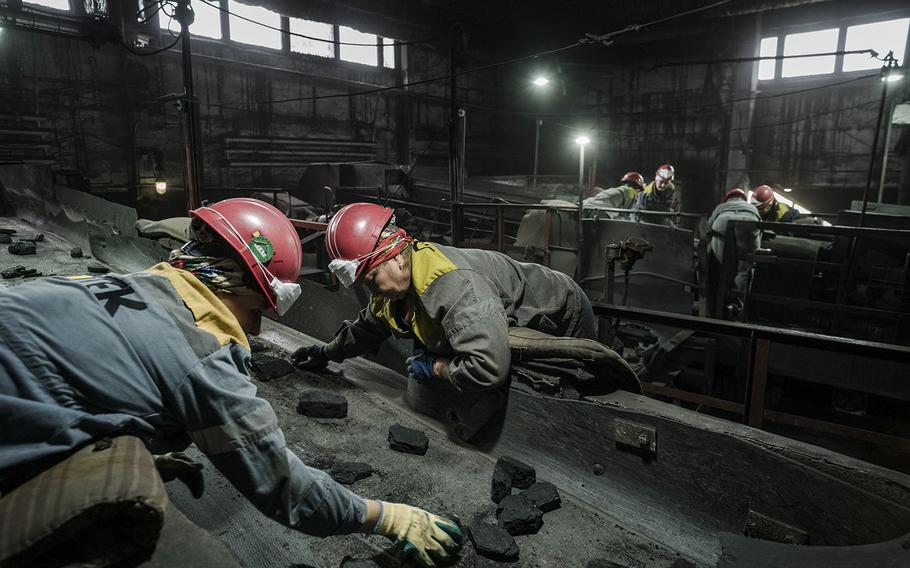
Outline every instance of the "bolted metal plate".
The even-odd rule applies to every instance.
[[[656,456],[657,450],[657,431],[654,427],[621,419],[616,419],[614,426],[614,439],[617,444],[630,447],[635,449],[640,453],[644,453],[651,456]]]

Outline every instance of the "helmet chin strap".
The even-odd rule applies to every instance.
[[[290,283],[281,281],[273,274],[268,269],[255,255],[252,256],[265,275],[270,278],[269,287],[275,296],[276,311],[280,317],[285,314],[293,304],[301,296],[301,289],[298,283]],[[241,242],[245,242],[241,235],[225,216],[215,209],[207,206],[203,208],[213,212],[220,217],[230,230]]]

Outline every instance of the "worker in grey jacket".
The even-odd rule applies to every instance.
[[[645,187],[643,176],[639,172],[629,171],[621,179],[621,185],[603,190],[583,201],[583,209],[586,214],[598,214],[598,211],[604,209],[624,209],[631,210],[636,203],[638,197]],[[629,218],[629,213],[610,211],[606,216],[610,218]]]
[[[746,193],[742,189],[734,188],[725,194],[723,202],[716,207],[708,221],[710,240],[709,245],[711,253],[718,263],[722,263],[724,252],[724,241],[729,221],[762,221],[759,212],[755,206],[748,202]],[[749,253],[761,247],[760,233],[757,227],[737,224],[735,230],[735,240],[737,252],[742,253]],[[736,289],[741,291],[745,289],[748,273],[751,263],[742,259],[738,264],[734,284]]]
[[[0,491],[5,493],[86,445],[103,437],[130,434],[142,438],[154,453],[179,451],[193,441],[230,482],[266,515],[296,530],[320,536],[358,532],[379,533],[405,543],[403,550],[426,567],[444,561],[460,549],[461,534],[456,524],[408,505],[363,499],[342,486],[322,471],[307,467],[288,448],[272,407],[258,396],[246,373],[250,353],[247,334],[257,334],[263,310],[283,314],[301,293],[297,282],[302,258],[299,239],[288,219],[272,206],[253,199],[231,199],[193,211],[193,239],[164,262],[140,273],[79,278],[46,278],[0,292],[0,465]]]
[[[462,391],[480,391],[502,386],[508,381],[511,358],[508,333],[509,326],[528,327],[551,335],[595,339],[596,331],[592,308],[584,292],[568,276],[536,264],[520,263],[503,254],[490,251],[457,248],[414,240],[395,225],[392,210],[371,203],[354,203],[339,210],[332,219],[326,231],[326,245],[331,258],[330,269],[346,287],[362,281],[371,292],[370,302],[355,321],[346,321],[328,345],[301,348],[295,355],[298,366],[318,369],[330,360],[339,361],[371,351],[391,335],[415,339],[420,347],[408,361],[409,375],[419,381],[446,380]]]

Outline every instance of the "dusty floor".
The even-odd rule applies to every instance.
[[[413,504],[437,512],[455,514],[468,525],[495,519],[495,506],[489,496],[494,457],[454,443],[428,423],[375,395],[368,393],[337,376],[298,372],[258,385],[260,395],[271,402],[277,412],[290,448],[310,465],[327,469],[335,461],[363,461],[373,465],[375,474],[354,484],[351,489],[366,497]],[[246,565],[285,567],[291,564],[337,567],[344,556],[372,557],[387,567],[398,564],[382,553],[389,543],[380,537],[350,536],[320,540],[296,534],[262,517],[209,466],[206,473],[206,493],[201,500],[193,500],[179,482],[168,484],[173,499],[190,519],[222,538]],[[545,514],[543,528],[535,535],[515,537],[522,555],[512,566],[533,567],[585,566],[590,560],[605,559],[625,567],[679,567],[691,565],[660,544],[628,531],[604,514],[589,510],[562,490],[563,508]],[[349,401],[349,417],[339,420],[306,418],[295,413],[299,391],[305,388],[327,388],[343,394]],[[396,422],[425,431],[431,440],[427,456],[406,455],[388,449],[387,428]],[[458,566],[497,566],[495,562],[476,557],[469,544]],[[285,355],[272,347],[273,355]]]

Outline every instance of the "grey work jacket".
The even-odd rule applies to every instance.
[[[451,381],[459,390],[478,391],[501,385],[507,380],[511,361],[508,334],[509,326],[527,327],[558,336],[572,336],[579,321],[582,290],[566,275],[536,264],[518,262],[502,253],[473,249],[463,249],[430,243],[416,242],[412,254],[412,292],[415,296],[415,314],[410,322],[397,321],[395,315],[398,311],[396,303],[373,298],[356,320],[344,322],[332,341],[326,347],[327,356],[337,361],[373,350],[390,335],[416,338],[431,352],[450,357],[448,370]]]
[[[183,449],[193,441],[230,482],[264,514],[294,529],[320,536],[353,532],[363,524],[366,503],[323,472],[304,465],[288,448],[272,407],[257,395],[247,373],[250,347],[236,319],[215,296],[189,273],[162,263],[146,272],[78,279],[46,278],[0,292],[0,481],[21,480],[24,470],[35,473],[99,438],[128,433],[142,438],[154,453]]]
[[[710,230],[710,250],[719,261],[723,259],[724,241],[727,226],[729,221],[762,221],[757,208],[752,204],[742,199],[731,199],[716,206],[708,221],[708,226]],[[738,252],[750,252],[760,247],[760,234],[757,228],[749,228],[738,225],[735,232],[735,238]]]

